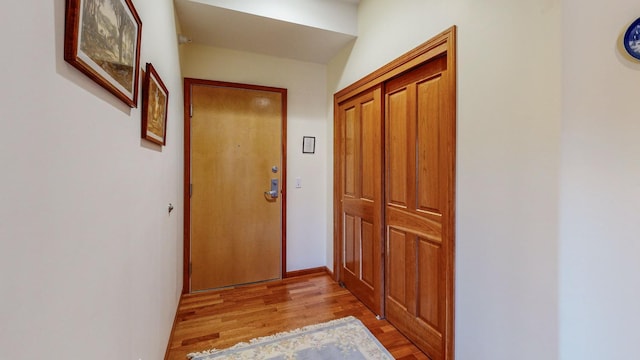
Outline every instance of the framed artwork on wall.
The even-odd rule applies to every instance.
[[[141,30],[142,24],[131,0],[66,0],[66,9],[64,53],[65,60],[131,107],[137,107]]]
[[[166,130],[169,92],[151,63],[147,63],[146,66],[144,79],[142,89],[142,138],[160,145],[166,145]]]
[[[305,154],[314,154],[315,152],[315,137],[307,136],[303,136],[303,151],[301,151]]]

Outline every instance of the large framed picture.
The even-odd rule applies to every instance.
[[[64,59],[131,107],[137,107],[141,33],[142,24],[131,0],[66,0],[66,20],[64,54]]]
[[[155,69],[151,63],[147,63],[146,66],[142,90],[142,138],[146,139],[157,144],[162,145],[166,145],[166,129],[168,106],[168,100],[169,94],[167,89]]]

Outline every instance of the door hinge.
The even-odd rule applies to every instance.
[[[190,184],[189,187],[189,196],[191,199],[193,192],[193,184]]]
[[[189,115],[191,119],[193,116],[193,104],[190,104]]]

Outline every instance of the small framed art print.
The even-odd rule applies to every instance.
[[[315,137],[305,136],[303,138],[303,148],[302,152],[305,154],[311,154],[315,153]]]

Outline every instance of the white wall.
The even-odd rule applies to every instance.
[[[633,0],[617,0],[608,2],[563,0],[563,91],[562,166],[561,178],[560,315],[561,359],[634,359],[639,357],[640,333],[637,328],[640,318],[640,283],[637,279],[640,272],[640,220],[640,119],[638,111],[638,102],[640,91],[640,62],[625,57],[620,49],[622,36],[630,23],[640,16],[640,2]]]
[[[131,359],[155,360],[163,357],[181,289],[182,217],[182,91],[175,36],[172,0],[133,0],[143,22],[142,63],[152,62],[169,89],[168,144],[161,149],[140,139],[140,110],[129,108],[63,60],[64,0],[48,2],[19,2],[2,5],[0,26],[6,35],[0,69],[2,80],[0,102],[0,244],[0,359]],[[177,208],[170,216],[166,213],[169,201]]]
[[[287,141],[287,271],[319,267],[326,264],[325,247],[327,215],[326,182],[325,174],[328,148],[325,144],[331,135],[327,134],[326,81],[326,65],[316,64],[194,44],[181,46],[183,76],[188,77],[285,88],[288,90]],[[312,155],[302,153],[302,136],[316,136],[316,153]],[[300,177],[302,181],[302,188],[295,188],[295,177]]]
[[[359,8],[359,36],[352,48],[329,63],[328,68],[331,94],[371,72],[454,24],[458,25],[458,125],[456,207],[456,276],[455,347],[457,359],[520,359],[558,359],[558,279],[558,189],[560,148],[561,88],[561,51],[560,46],[561,8],[559,0],[529,2],[506,0],[478,1],[474,0],[390,1],[363,0]]]
[[[327,229],[326,252],[326,259],[327,267],[334,272],[333,232],[334,230],[333,215],[333,179],[334,173],[333,169],[334,163],[333,143],[334,141],[333,134],[334,128],[333,109],[334,95],[337,89],[341,89],[346,86],[339,84],[343,80],[344,70],[349,59],[349,56],[356,39],[346,46],[329,62],[327,72],[327,88],[329,92],[327,99],[327,105],[329,117],[327,121],[327,134],[329,135],[326,140],[326,146],[329,150],[327,156],[327,166],[326,171],[327,187],[326,191],[327,201],[327,216],[329,220],[326,225]]]

